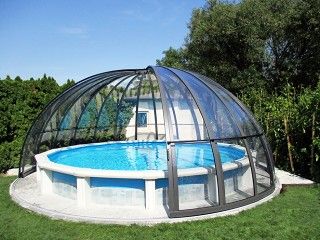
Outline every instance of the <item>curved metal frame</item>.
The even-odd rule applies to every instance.
[[[76,143],[78,129],[88,129],[79,127],[80,122],[92,99],[104,88],[113,82],[120,80],[101,100],[100,110],[97,109],[93,138],[97,140],[97,131],[100,119],[107,101],[116,88],[122,83],[129,79],[125,86],[121,97],[116,104],[115,125],[113,130],[115,139],[120,133],[118,121],[120,108],[129,87],[135,79],[139,79],[136,97],[137,101],[133,111],[135,118],[134,139],[138,140],[138,113],[143,82],[149,82],[152,104],[155,123],[155,139],[158,140],[158,119],[154,88],[150,74],[154,75],[159,87],[160,96],[162,107],[167,148],[168,172],[168,193],[169,217],[176,217],[190,216],[217,212],[250,204],[263,198],[272,193],[275,187],[274,167],[271,149],[261,128],[254,119],[252,114],[235,96],[211,79],[196,73],[179,69],[156,66],[150,66],[145,69],[132,69],[107,72],[89,77],[79,82],[53,99],[39,115],[29,130],[27,134],[21,154],[19,170],[19,177],[24,177],[36,170],[33,156],[40,152],[39,148],[45,133],[55,134],[54,141],[51,142],[50,148],[56,148],[56,141],[60,132],[64,130],[62,126],[65,118],[72,107],[79,110],[75,117],[76,126],[67,130],[74,130],[69,143],[71,145]],[[178,173],[175,151],[175,144],[182,143],[192,143],[195,142],[209,142],[215,162],[218,196],[218,205],[213,206],[181,210],[179,206]],[[244,144],[248,157],[251,171],[253,187],[253,195],[242,200],[226,203],[223,169],[217,143],[223,141],[235,140],[241,140]],[[180,91],[181,96],[186,99],[193,118],[197,129],[199,123],[191,102],[186,96],[190,96],[199,110],[200,115],[203,120],[203,125],[207,138],[199,139],[199,128],[197,132],[197,139],[180,140],[179,135],[177,117],[170,94],[163,77],[175,79],[174,88],[179,88],[178,83],[184,87],[185,91]],[[211,120],[204,107],[206,103],[197,99],[197,93],[186,79],[179,75],[179,71],[190,75],[194,80],[198,81],[210,91],[224,109],[232,124],[232,129],[238,130],[238,136],[222,137],[217,137],[208,125]],[[258,186],[255,165],[247,138],[255,138],[259,140],[266,156],[266,170],[270,178],[270,187],[259,193],[256,186]],[[240,125],[236,114],[225,102],[225,96],[238,107],[253,127],[253,134],[245,132]],[[46,129],[53,116],[56,122],[56,129]],[[86,100],[81,103],[80,107],[75,105],[84,95]],[[25,164],[31,162],[31,168],[25,170]],[[172,77],[163,75],[162,71],[167,71]],[[220,92],[226,94],[220,96]],[[177,134],[174,138],[174,130]],[[173,112],[171,117],[170,108]],[[177,129],[174,129],[173,123]]]

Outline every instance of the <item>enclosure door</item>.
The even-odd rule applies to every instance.
[[[197,215],[203,211],[209,211],[216,207],[219,207],[219,195],[218,186],[215,163],[211,143],[206,141],[202,142],[179,142],[168,144],[168,204],[170,217],[173,217]]]

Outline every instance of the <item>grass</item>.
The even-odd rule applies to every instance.
[[[105,225],[101,225],[69,222],[60,220],[52,220],[46,217],[28,211],[20,207],[12,201],[8,193],[10,183],[15,179],[12,177],[0,177],[0,239],[71,239],[164,239],[168,240],[171,239],[245,239],[320,239],[320,187],[289,187],[279,196],[267,203],[241,213],[235,216],[224,217],[207,220],[175,224],[162,224],[150,227],[133,225],[129,226]]]

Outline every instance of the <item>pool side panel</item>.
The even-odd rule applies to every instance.
[[[105,178],[97,178],[93,177],[90,184],[91,194],[90,193],[91,198],[91,202],[97,204],[105,204],[111,206],[116,206],[141,207],[145,207],[145,180],[141,179],[125,179],[109,178],[111,179]]]
[[[64,197],[75,200],[76,198],[77,200],[77,178],[74,176],[57,172],[53,171],[52,172],[52,189],[53,193],[57,194]]]

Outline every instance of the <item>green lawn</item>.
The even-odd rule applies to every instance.
[[[147,227],[134,225],[130,226],[102,225],[69,222],[57,220],[52,220],[46,217],[33,213],[27,211],[11,201],[8,191],[10,183],[15,179],[12,177],[0,177],[0,239],[102,239],[179,239],[183,240],[188,239],[294,239],[320,239],[320,187],[292,187],[288,188],[279,196],[270,202],[253,209],[246,211],[234,216],[191,222],[175,224],[162,224],[151,227]]]

